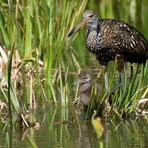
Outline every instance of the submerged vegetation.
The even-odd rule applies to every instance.
[[[130,66],[128,63],[124,68],[124,85],[122,88],[118,80],[119,74],[116,70],[116,62],[110,62],[108,70],[109,86],[107,90],[103,89],[98,95],[97,89],[95,84],[98,82],[102,82],[102,88],[104,88],[103,75],[102,78],[97,78],[98,64],[95,58],[91,55],[89,55],[87,50],[85,49],[84,32],[80,31],[79,36],[77,33],[71,40],[67,39],[67,35],[70,29],[72,29],[82,15],[83,11],[87,8],[93,8],[98,10],[100,17],[104,18],[108,17],[121,19],[138,27],[144,33],[145,29],[140,28],[141,24],[147,24],[145,8],[142,2],[133,1],[133,4],[127,1],[126,2],[129,6],[114,10],[114,6],[118,6],[118,1],[116,5],[114,1],[110,0],[108,4],[104,1],[100,1],[98,5],[100,9],[96,8],[95,0],[88,1],[86,0],[74,0],[70,1],[64,0],[57,1],[53,0],[47,0],[13,1],[0,1],[0,40],[1,44],[0,49],[1,55],[0,59],[1,65],[1,84],[0,91],[1,96],[0,105],[1,112],[8,112],[7,109],[8,106],[10,121],[14,122],[16,118],[12,120],[12,114],[19,114],[19,120],[26,126],[30,126],[30,124],[25,121],[26,111],[30,109],[35,109],[37,104],[40,104],[44,107],[47,103],[50,103],[66,105],[78,97],[78,87],[73,92],[72,84],[82,69],[87,69],[91,70],[94,76],[94,84],[91,91],[91,100],[86,113],[86,119],[90,119],[92,116],[95,109],[99,115],[105,115],[104,106],[104,100],[113,102],[108,107],[107,114],[113,117],[118,116],[119,118],[137,113],[138,114],[143,112],[136,109],[139,100],[148,97],[148,62],[144,65],[138,65],[134,64],[133,74],[129,74]],[[40,100],[36,100],[36,96],[42,96]],[[145,34],[148,38],[148,30]],[[34,120],[31,125],[35,125]],[[137,7],[130,8],[134,5]],[[135,15],[140,12],[142,14]]]

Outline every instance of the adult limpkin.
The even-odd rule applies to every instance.
[[[124,63],[124,62],[139,63],[145,63],[148,58],[148,43],[146,39],[137,29],[130,25],[122,21],[120,21],[113,19],[99,19],[97,14],[95,11],[91,10],[86,10],[83,15],[83,18],[81,22],[69,32],[68,37],[69,37],[82,26],[86,24],[86,44],[89,51],[95,54],[101,65],[106,67],[107,66],[109,61],[111,60],[115,60],[115,58],[117,55],[120,62],[119,62],[120,67],[118,69],[121,71],[123,67]],[[122,68],[121,67],[122,64]]]

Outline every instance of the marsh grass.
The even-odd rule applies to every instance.
[[[84,56],[81,48],[75,49],[78,46],[73,46],[74,39],[79,40],[77,45],[83,43],[78,38],[76,33],[71,39],[67,39],[67,35],[70,29],[72,29],[79,20],[85,8],[94,5],[86,0],[78,1],[80,0],[74,0],[70,1],[64,0],[57,1],[53,0],[43,0],[45,1],[37,0],[26,1],[24,0],[21,1],[0,1],[0,39],[5,51],[9,57],[9,61],[7,65],[8,78],[7,82],[8,86],[8,95],[6,90],[1,87],[1,90],[4,97],[4,101],[8,102],[9,108],[18,113],[22,110],[20,106],[31,104],[33,109],[36,103],[46,103],[53,102],[57,105],[59,101],[63,105],[65,105],[71,101],[71,88],[68,83],[69,73],[75,71],[79,73],[82,67],[86,66],[89,60],[88,56]],[[113,111],[122,116],[125,112],[126,114],[133,113],[137,102],[141,96],[146,97],[147,95],[148,63],[144,66],[138,66],[136,71],[133,75],[129,83],[127,75],[128,70],[124,69],[124,87],[116,89],[112,98],[113,103],[111,107]],[[102,107],[104,100],[108,100],[109,98],[115,83],[115,79],[118,75],[116,69],[116,61],[113,67],[113,73],[109,74],[109,86],[107,91],[104,90],[102,96],[97,93],[95,83],[92,92],[92,97],[88,112],[87,113],[88,118],[91,118],[94,108],[101,112],[103,107]],[[108,7],[104,1],[100,3],[100,13],[102,17],[108,16],[112,17],[114,13],[112,9],[113,4],[110,0],[110,4]],[[45,100],[36,100],[36,96],[40,95],[43,95]],[[97,106],[98,101],[100,98],[100,107]],[[22,89],[22,94],[19,94],[19,89]],[[78,91],[72,95],[77,96]],[[84,36],[82,32],[78,35]],[[140,68],[141,72],[137,73]],[[8,113],[12,113],[10,109]],[[124,17],[127,21],[127,16]],[[18,56],[15,55],[17,51]],[[110,10],[113,13],[109,13]]]
[[[148,60],[145,65],[139,65],[135,64],[133,68],[134,68],[134,72],[131,76],[127,70],[129,66],[130,68],[130,64],[126,64],[124,68],[124,82],[122,85],[120,80],[117,80],[118,75],[120,75],[118,71],[116,65],[117,61],[116,59],[113,66],[113,70],[112,72],[108,71],[108,75],[109,83],[107,91],[106,89],[102,90],[104,93],[96,91],[97,90],[97,86],[95,83],[92,88],[90,103],[86,114],[86,119],[90,119],[92,116],[94,112],[94,110],[97,110],[98,115],[103,116],[119,117],[119,118],[126,117],[133,115],[135,116],[137,114],[136,109],[139,100],[143,98],[146,98],[147,94],[148,87],[147,80],[148,69],[147,68]],[[101,86],[105,89],[104,85]],[[104,84],[105,82],[102,83]]]
[[[74,63],[78,63],[74,53],[67,49],[69,42],[67,39],[67,34],[70,28],[74,25],[76,21],[81,15],[84,10],[88,0],[78,1],[71,1],[61,0],[60,3],[54,0],[48,1],[49,0],[42,1],[38,0],[38,1],[33,0],[31,1],[7,1],[1,1],[0,4],[1,8],[0,13],[0,30],[1,34],[0,38],[3,45],[5,51],[10,49],[10,55],[8,52],[9,57],[8,68],[8,80],[6,80],[8,84],[8,98],[6,92],[2,87],[2,91],[6,102],[8,101],[9,107],[9,112],[11,116],[11,108],[18,113],[23,109],[21,109],[22,103],[29,104],[33,107],[36,103],[35,96],[40,92],[35,92],[36,88],[40,89],[46,100],[45,102],[53,101],[55,103],[60,102],[65,105],[68,101],[68,97],[69,91],[68,84],[66,83],[69,71],[69,67]],[[24,90],[23,95],[17,93],[19,88]],[[68,58],[72,57],[73,61],[67,62],[70,65],[68,66],[64,63],[70,59]],[[45,76],[45,81],[42,81],[41,75],[43,75],[43,80]],[[19,56],[14,56],[17,51]],[[20,102],[21,98],[25,99]]]

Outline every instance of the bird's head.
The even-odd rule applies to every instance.
[[[91,83],[91,77],[89,73],[84,74],[86,75],[81,75],[81,73],[78,80],[74,82],[74,85],[80,84],[81,85],[89,83]]]
[[[98,16],[95,11],[91,10],[86,10],[83,14],[83,18],[80,23],[73,28],[69,33],[68,36],[69,37],[81,27],[84,27],[82,26],[87,25],[87,29],[91,30],[92,31],[96,31],[98,35],[99,27],[99,21]]]

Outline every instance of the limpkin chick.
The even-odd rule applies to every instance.
[[[79,84],[78,98],[74,101],[74,104],[82,104],[84,107],[84,111],[86,111],[88,106],[90,102],[91,96],[92,86],[94,85],[91,74],[90,73],[86,71],[82,71],[79,76],[79,79],[73,84],[76,84],[74,85]],[[97,88],[97,93],[102,93],[102,89],[103,90],[101,85],[98,82],[96,86],[97,87],[96,90]]]
[[[113,19],[99,19],[97,14],[95,11],[91,10],[86,10],[83,15],[83,18],[81,22],[69,32],[68,37],[69,37],[82,26],[86,24],[86,44],[89,51],[95,54],[97,58],[101,65],[106,67],[107,66],[109,61],[111,60],[115,60],[115,57],[118,56],[119,63],[120,67],[119,66],[118,70],[122,71],[124,64],[124,62],[139,63],[145,63],[148,58],[148,43],[145,37],[136,29],[132,26],[122,21],[120,21]]]

